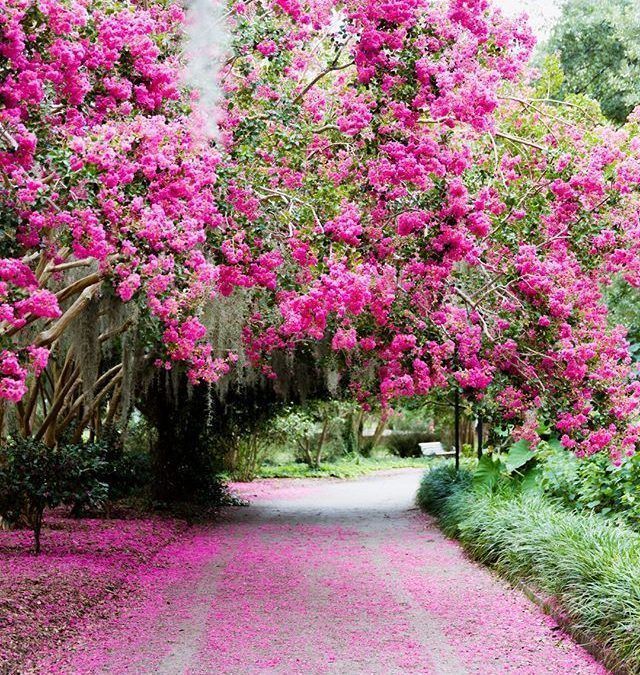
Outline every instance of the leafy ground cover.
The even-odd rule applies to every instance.
[[[0,591],[0,673],[27,673],[44,649],[53,650],[77,638],[92,625],[116,616],[120,607],[129,603],[140,588],[139,576],[151,569],[150,563],[156,554],[180,536],[186,529],[184,522],[174,519],[148,516],[140,517],[133,513],[122,513],[111,519],[71,519],[62,509],[48,513],[42,535],[43,551],[38,557],[31,554],[32,536],[29,530],[0,531],[0,571],[3,581]]]
[[[339,458],[334,461],[321,463],[318,468],[312,468],[306,464],[293,462],[279,465],[263,465],[259,470],[258,475],[262,478],[317,478],[330,477],[346,479],[366,475],[376,471],[409,468],[427,468],[431,462],[439,462],[440,460],[420,457],[416,458],[404,458],[393,456],[370,458],[358,456],[352,458]]]
[[[437,517],[445,533],[459,539],[473,557],[491,566],[512,581],[528,583],[547,596],[577,633],[590,639],[592,648],[599,649],[615,672],[640,673],[640,536],[628,527],[617,525],[596,514],[569,510],[540,493],[519,491],[509,484],[498,486],[492,492],[474,486],[472,472],[464,468],[458,476],[450,464],[435,469],[424,476],[418,495],[419,504]]]

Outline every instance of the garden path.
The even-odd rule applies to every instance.
[[[342,675],[420,673],[443,675],[468,673],[533,675],[554,674],[588,675],[606,672],[522,594],[466,558],[457,543],[444,538],[431,519],[414,508],[413,499],[421,474],[420,470],[400,470],[349,481],[267,480],[234,487],[253,505],[231,509],[221,524],[193,529],[143,583],[144,601],[124,612],[108,630],[69,650],[58,672],[77,673],[252,674],[338,673]]]

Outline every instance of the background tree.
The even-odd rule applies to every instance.
[[[565,77],[560,90],[561,94],[578,93],[586,94],[599,102],[605,115],[616,123],[623,123],[629,114],[640,102],[640,6],[633,0],[609,0],[602,2],[591,0],[567,0],[562,6],[562,14],[554,26],[549,41],[543,48],[543,53],[557,53]]]

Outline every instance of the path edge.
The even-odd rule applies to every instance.
[[[513,583],[514,587],[522,592],[547,615],[551,617],[565,633],[603,665],[614,675],[633,675],[613,654],[608,648],[589,637],[585,632],[575,627],[570,618],[563,610],[555,597],[545,596],[535,587],[520,580]]]

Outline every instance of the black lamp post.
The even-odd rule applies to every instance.
[[[460,449],[461,451],[460,442],[460,396],[457,388],[455,392],[454,417],[455,448],[455,465],[456,471],[459,471],[460,465]]]

